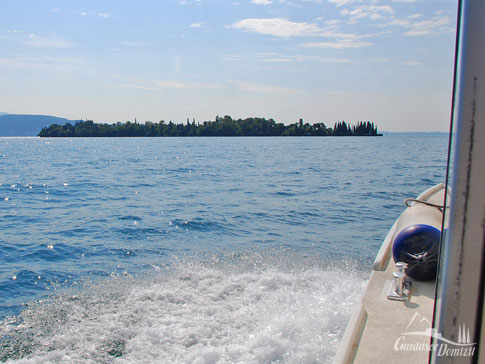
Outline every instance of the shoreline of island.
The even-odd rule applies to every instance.
[[[377,125],[369,121],[364,122],[360,121],[353,125],[344,121],[336,122],[333,127],[327,127],[323,122],[311,124],[304,123],[302,119],[295,123],[287,125],[276,122],[273,118],[268,119],[255,117],[243,119],[235,119],[227,115],[223,117],[217,116],[214,121],[206,121],[199,123],[194,120],[176,124],[171,121],[167,123],[163,120],[157,123],[146,121],[145,123],[131,122],[108,124],[96,123],[92,120],[79,120],[73,124],[69,122],[63,125],[53,124],[42,129],[37,136],[42,137],[205,137],[217,136],[221,137],[254,136],[382,136],[377,130]]]

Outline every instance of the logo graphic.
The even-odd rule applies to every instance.
[[[395,351],[428,351],[432,350],[437,353],[437,356],[465,356],[470,357],[474,355],[476,343],[472,343],[470,339],[470,331],[465,324],[459,326],[458,336],[457,341],[453,341],[444,337],[440,332],[433,328],[431,328],[431,324],[429,320],[418,313],[415,314],[401,335],[395,342],[394,347]],[[412,340],[419,336],[424,336],[427,338],[435,338],[434,343],[425,342]]]

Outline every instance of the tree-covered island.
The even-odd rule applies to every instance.
[[[326,126],[323,122],[314,124],[304,123],[302,119],[293,124],[287,125],[276,122],[272,119],[259,118],[233,119],[227,115],[222,117],[217,116],[215,121],[205,121],[201,123],[195,121],[175,124],[171,120],[167,123],[163,120],[157,123],[147,121],[142,124],[128,121],[124,123],[106,124],[95,123],[91,120],[77,121],[74,125],[68,122],[64,125],[53,124],[41,130],[37,136],[44,137],[169,137],[202,136],[382,136],[377,131],[377,126],[370,122],[358,122],[354,127],[344,121],[336,123],[333,128]]]

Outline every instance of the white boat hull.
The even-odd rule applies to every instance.
[[[435,291],[435,281],[421,282],[411,280],[412,286],[409,299],[404,301],[389,300],[387,296],[393,284],[393,273],[396,269],[392,257],[392,243],[398,232],[411,224],[416,223],[418,218],[421,223],[426,223],[441,229],[441,220],[442,214],[437,208],[423,205],[414,205],[406,209],[401,216],[394,224],[387,235],[376,258],[371,276],[362,300],[351,318],[335,360],[333,364],[366,363],[389,363],[393,362],[424,363],[428,361],[431,329],[431,324],[433,315]],[[443,205],[445,188],[444,184],[439,184],[423,192],[417,199],[427,201],[439,205]],[[413,323],[420,334],[410,335],[409,330],[413,330]]]

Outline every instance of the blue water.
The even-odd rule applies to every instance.
[[[352,309],[362,293],[373,259],[388,229],[403,209],[403,198],[416,196],[426,188],[445,180],[447,135],[394,135],[386,137],[264,138],[91,138],[69,139],[0,138],[0,321],[0,361],[31,363],[43,362],[184,363],[326,363],[332,360]]]

